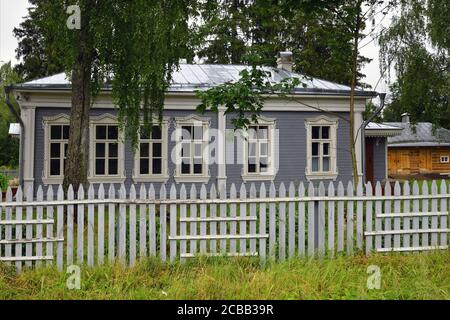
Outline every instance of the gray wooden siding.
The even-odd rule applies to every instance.
[[[374,158],[374,180],[377,181],[382,181],[386,179],[386,164],[387,166],[385,155],[386,157],[386,138],[380,137],[382,138],[376,138],[373,145],[374,147],[374,152],[373,150]]]

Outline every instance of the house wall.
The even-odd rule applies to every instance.
[[[286,184],[293,182],[297,185],[300,181],[307,182],[305,175],[305,170],[307,158],[306,149],[306,136],[305,119],[320,116],[318,112],[270,111],[262,113],[266,117],[276,119],[276,129],[279,129],[279,169],[274,180],[277,187],[282,181]],[[43,118],[69,113],[69,109],[38,107],[36,111],[35,124],[35,160],[34,164],[35,186],[43,185],[42,177],[44,165],[44,133]],[[341,181],[345,184],[352,179],[352,165],[349,147],[350,143],[348,134],[349,128],[348,122],[338,118],[337,139],[337,164],[338,176],[336,181]],[[175,146],[175,142],[170,137],[175,128],[173,121],[175,117],[184,117],[196,113],[192,110],[166,110],[163,115],[169,118],[168,134],[169,138],[168,153],[169,185],[175,182],[173,178],[175,165],[170,159],[172,150]],[[238,189],[242,181],[242,164],[237,163],[238,149],[242,150],[243,144],[234,143],[234,164],[226,164],[227,189],[233,182]],[[125,150],[125,167],[126,177],[125,184],[127,188],[133,183],[132,172],[134,165],[134,157],[130,143],[126,141]],[[213,163],[209,166],[210,174],[208,186],[217,183],[218,171],[218,165]],[[216,113],[207,112],[203,117],[209,117],[211,128],[218,128],[218,117]],[[96,116],[106,113],[116,115],[115,109],[91,109],[91,116]],[[232,118],[227,115],[226,129],[233,130]],[[155,188],[158,194],[161,183],[154,183]],[[339,116],[348,117],[348,113],[340,113]],[[382,172],[384,168],[380,168],[377,172]],[[187,182],[186,186],[190,188],[191,184]],[[267,186],[271,181],[265,181]],[[260,182],[255,182],[259,188]]]

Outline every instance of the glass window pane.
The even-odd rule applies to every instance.
[[[140,174],[145,175],[145,174],[149,174],[149,163],[148,159],[141,159],[140,162]]]
[[[183,159],[181,165],[181,173],[184,174],[190,174],[190,159]]]
[[[51,139],[60,139],[62,138],[61,131],[61,126],[57,125],[59,126],[53,125],[55,126],[51,126]]]
[[[256,173],[256,164],[253,164],[249,163],[248,166],[248,172],[251,173]]]
[[[50,153],[50,157],[53,158],[60,158],[60,143],[51,143],[50,148],[51,149]]]
[[[202,157],[202,143],[196,143],[194,146],[194,156],[197,157]]]
[[[155,174],[161,174],[162,172],[162,159],[153,159],[152,165],[153,165],[152,169],[152,173]]]
[[[263,156],[267,156],[268,154],[268,144],[266,143],[261,143],[260,146],[260,155]]]
[[[251,139],[256,139],[257,135],[256,134],[257,127],[253,126],[250,126],[248,129],[248,138]]]
[[[248,145],[249,151],[248,149],[249,157],[253,157],[256,156],[256,143],[249,143]]]
[[[63,139],[69,139],[69,136],[70,126],[66,125],[64,126],[63,127]]]
[[[181,156],[184,157],[190,157],[190,145],[191,147],[190,143],[183,143],[182,145]]]
[[[60,160],[58,159],[52,159],[50,162],[50,175],[55,176],[59,176],[60,174]]]
[[[322,128],[322,139],[329,139],[329,131],[330,127],[326,126],[325,126],[323,127]]]
[[[319,155],[319,143],[312,143],[312,155],[315,156]]]
[[[256,157],[249,157],[248,159],[248,163],[252,164],[256,164]]]
[[[118,173],[118,160],[116,159],[110,159],[108,162],[108,170],[110,175],[117,175]]]
[[[313,158],[312,161],[312,171],[314,172],[318,172],[319,170],[319,158]]]
[[[201,126],[194,126],[194,139],[197,140],[203,140],[203,127]]]
[[[106,126],[102,126],[98,125],[96,127],[96,139],[106,139]]]
[[[110,143],[109,146],[109,157],[115,158],[118,157],[118,144],[116,143]]]
[[[312,129],[312,139],[320,139],[320,127],[318,126],[313,126]]]
[[[149,139],[150,137],[148,130],[147,129],[146,131],[144,126],[141,126],[140,129],[140,139]]]
[[[330,171],[330,158],[328,157],[323,157],[323,171],[326,172]]]
[[[190,140],[192,136],[192,127],[190,126],[182,126],[182,139],[185,140]]]
[[[323,146],[323,155],[329,155],[329,143],[324,143]]]
[[[104,175],[105,173],[105,160],[103,159],[96,159],[95,164],[95,174],[98,175]]]
[[[202,165],[201,161],[196,162],[195,160],[194,163],[194,174],[202,174]]]
[[[158,126],[153,126],[152,131],[152,138],[155,139],[161,139],[162,137],[161,128]]]
[[[153,152],[153,157],[162,157],[162,144],[160,143],[153,143],[153,149],[152,154]]]
[[[108,126],[108,139],[113,140],[117,140],[118,138],[118,126]]]
[[[268,171],[268,167],[266,163],[262,163],[261,161],[260,166],[260,172],[264,173]]]
[[[147,143],[141,143],[140,146],[140,155],[141,159],[142,157],[147,158],[149,157],[149,144]]]
[[[105,143],[96,143],[96,157],[105,157]]]
[[[268,127],[266,126],[260,126],[258,129],[258,139],[268,139]]]

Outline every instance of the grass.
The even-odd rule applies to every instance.
[[[150,259],[141,261],[134,268],[124,268],[118,265],[109,265],[93,268],[83,268],[81,276],[81,290],[70,290],[66,288],[66,282],[69,275],[50,268],[25,271],[18,275],[13,268],[0,265],[0,299],[450,299],[450,251],[443,251],[430,253],[402,255],[400,254],[345,257],[322,260],[296,259],[281,263],[267,263],[265,267],[260,267],[258,259],[229,259],[221,258],[192,260],[184,264],[165,264]],[[369,290],[366,285],[368,276],[367,267],[371,265],[379,265],[381,272],[381,288]]]

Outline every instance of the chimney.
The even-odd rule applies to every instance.
[[[402,123],[408,123],[410,122],[410,118],[408,113],[404,113],[401,115]]]
[[[293,53],[289,51],[283,51],[285,52],[280,52],[278,53],[277,62],[277,68],[285,70],[291,72],[293,68]]]

